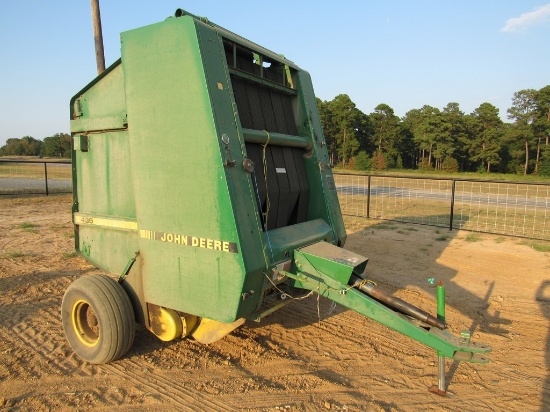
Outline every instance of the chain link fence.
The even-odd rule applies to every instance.
[[[54,193],[72,193],[72,169],[70,160],[55,161],[29,160],[0,160],[0,195],[27,194],[43,194],[48,195]]]
[[[458,179],[402,177],[382,175],[362,175],[335,173],[335,180],[343,215],[444,227],[474,231],[545,240],[550,240],[550,184]]]

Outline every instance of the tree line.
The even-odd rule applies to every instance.
[[[28,156],[51,157],[56,157],[71,158],[71,136],[65,133],[57,133],[42,140],[36,139],[30,136],[25,136],[21,138],[9,138],[4,146],[0,147],[0,156]]]
[[[499,109],[489,103],[483,103],[470,114],[465,114],[455,102],[448,103],[442,110],[428,105],[408,111],[402,119],[397,116],[388,104],[379,104],[372,113],[366,114],[357,108],[347,94],[340,94],[330,101],[317,100],[318,107],[331,162],[336,167],[360,170],[410,169],[434,170],[452,172],[486,172],[532,174],[550,176],[550,85],[539,90],[527,89],[514,93],[511,106],[507,111],[508,122],[501,121]]]
[[[539,90],[525,89],[514,93],[511,106],[507,111],[509,122],[503,122],[499,115],[499,109],[489,103],[483,103],[470,114],[465,114],[455,102],[448,103],[442,110],[428,105],[408,111],[402,119],[397,116],[388,104],[381,103],[368,115],[359,110],[347,94],[340,94],[330,101],[316,100],[320,115],[331,163],[342,168],[361,170],[408,169],[435,170],[446,172],[493,172],[550,176],[550,85]],[[0,156],[15,156],[71,157],[71,137],[65,133],[57,133],[41,141],[30,136],[19,138],[10,138],[0,150]]]

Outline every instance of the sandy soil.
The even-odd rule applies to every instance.
[[[417,226],[371,221],[348,221],[351,230],[346,248],[369,257],[369,274],[382,288],[424,309],[435,312],[435,291],[426,281],[430,276],[443,281],[447,288],[447,318],[454,334],[470,328],[474,340],[492,345],[491,363],[484,365],[447,362],[448,389],[454,396],[445,398],[429,393],[426,388],[437,383],[437,359],[434,351],[357,314],[314,297],[288,305],[260,323],[249,322],[219,342],[206,347],[188,339],[163,344],[143,328],[138,328],[134,346],[123,359],[104,366],[89,365],[76,357],[65,340],[60,319],[60,301],[67,286],[77,277],[98,271],[74,255],[69,196],[0,198],[0,410],[26,411],[59,410],[139,411],[234,410],[267,411],[365,410],[370,411],[550,411],[550,359],[549,336],[550,306],[550,252],[537,252],[524,240]]]

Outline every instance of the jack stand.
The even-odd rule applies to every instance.
[[[445,397],[449,397],[452,395],[446,391],[445,372],[445,356],[438,356],[438,384],[436,387],[435,385],[429,388],[429,392]]]
[[[429,391],[438,395],[446,397],[450,395],[446,392],[445,371],[445,357],[438,351],[438,386],[433,386],[428,389]],[[445,322],[445,289],[441,280],[437,281],[437,318],[443,322]]]

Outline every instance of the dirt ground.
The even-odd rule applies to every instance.
[[[447,361],[448,390],[454,396],[445,398],[429,393],[427,388],[437,383],[437,353],[358,314],[313,297],[289,305],[259,323],[249,322],[219,342],[206,346],[190,340],[162,343],[142,327],[137,329],[134,346],[123,359],[104,366],[89,365],[75,356],[65,339],[60,318],[60,306],[63,293],[73,279],[98,271],[74,254],[69,195],[42,197],[0,198],[0,410],[12,411],[124,411],[217,411],[234,410],[257,411],[442,411],[550,411],[550,252],[536,251],[530,242],[521,239],[377,221],[347,221],[351,229],[346,248],[370,258],[367,273],[387,291],[433,313],[435,309],[435,291],[427,281],[430,276],[443,281],[447,290],[447,319],[454,334],[470,328],[473,340],[492,345],[491,363],[483,365]]]

